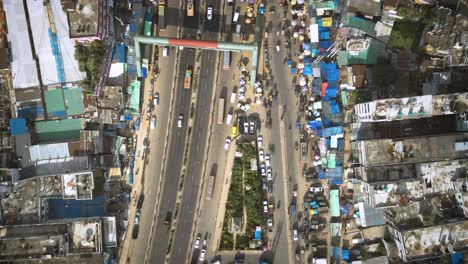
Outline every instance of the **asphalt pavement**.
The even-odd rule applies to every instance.
[[[165,169],[163,172],[163,184],[161,196],[159,200],[158,213],[156,217],[153,237],[151,245],[150,260],[154,260],[165,259],[169,242],[170,232],[170,225],[165,225],[164,221],[169,211],[174,217],[176,203],[184,156],[186,141],[188,130],[188,121],[190,113],[191,94],[192,90],[183,88],[184,79],[184,75],[187,65],[194,65],[195,59],[195,51],[192,49],[186,49],[180,52],[179,61],[179,66],[177,70],[176,95],[173,115],[169,123],[170,127],[169,133],[171,133],[169,141],[168,155],[166,159]],[[184,118],[182,128],[177,127],[177,119],[180,113]]]
[[[201,50],[200,70],[198,73],[198,82],[196,102],[189,154],[185,172],[183,194],[175,234],[173,239],[174,240],[169,263],[179,264],[187,261],[193,237],[193,231],[196,214],[197,204],[200,196],[202,180],[204,173],[203,169],[206,161],[206,148],[210,126],[209,122],[214,109],[213,95],[216,89],[215,76],[218,64],[215,63],[218,56],[218,52],[207,50]],[[211,29],[202,33],[202,40],[217,40],[217,35],[219,18],[218,14],[220,5],[219,1],[213,1],[211,4],[214,10],[213,22],[208,21],[204,18],[205,28]],[[195,254],[192,263],[197,261],[198,254]]]

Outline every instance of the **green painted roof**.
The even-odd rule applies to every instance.
[[[337,62],[339,66],[349,65],[348,64],[348,52],[346,51],[339,51],[338,53]]]
[[[80,131],[83,127],[84,121],[81,117],[76,119],[68,119],[52,121],[35,122],[35,129],[38,141],[41,143],[49,142],[72,141],[76,141],[80,140]]]
[[[330,213],[331,217],[339,217],[340,215],[340,211],[339,194],[339,190],[330,190]]]
[[[67,108],[67,115],[79,115],[83,113],[84,112],[83,99],[81,88],[75,88],[71,89],[64,89],[63,91]]]
[[[44,91],[44,95],[46,107],[46,109],[48,113],[52,113],[61,111],[65,111],[65,107],[63,98],[62,91],[61,89],[56,89],[54,90]]]
[[[363,31],[367,34],[370,35],[375,36],[375,28],[376,24],[375,22],[360,18],[347,16],[344,22],[344,26],[349,27],[355,28],[359,29]]]
[[[311,4],[312,7],[316,9],[334,10],[335,9],[335,5],[333,1],[325,1],[321,2],[313,2],[313,4]]]
[[[341,91],[341,99],[343,107],[346,108],[348,105],[348,103],[346,95],[346,91]]]
[[[138,114],[139,112],[140,98],[140,85],[141,85],[140,81],[136,80],[134,80],[128,88],[128,93],[131,97],[130,96],[128,112],[130,114]]]
[[[385,56],[385,46],[384,44],[374,40],[373,39],[370,43],[368,48],[364,50],[357,53],[357,54],[344,51],[340,51],[338,54],[338,66],[348,65],[361,64],[373,65],[378,63],[378,58],[381,56]]]

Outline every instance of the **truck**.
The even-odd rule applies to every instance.
[[[230,33],[231,31],[232,24],[233,12],[233,6],[227,6],[226,11],[225,21],[225,25],[224,29],[225,33]]]
[[[147,74],[149,66],[149,60],[147,59],[142,59],[142,65],[141,74],[142,78],[146,78],[147,76]]]
[[[207,200],[211,200],[212,198],[213,193],[213,189],[215,182],[215,177],[214,175],[210,175],[208,179],[208,184],[207,188],[206,197]]]
[[[187,0],[187,7],[186,5],[187,12],[187,16],[191,17],[194,16],[194,7],[193,0]]]
[[[228,113],[226,120],[226,125],[230,125],[231,121],[232,121],[232,114],[230,113]]]
[[[219,98],[218,107],[218,112],[217,123],[219,124],[223,124],[224,113],[225,107],[225,99],[223,98]]]
[[[188,68],[185,73],[184,86],[185,89],[190,89],[191,87],[192,74],[192,70]]]
[[[165,15],[166,11],[166,6],[163,0],[162,3],[159,3],[158,8],[158,27],[160,31],[165,31],[166,27],[166,19]]]

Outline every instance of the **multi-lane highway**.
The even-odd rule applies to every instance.
[[[183,263],[187,261],[196,209],[196,204],[199,197],[201,181],[202,180],[204,160],[212,102],[212,97],[215,87],[215,64],[217,53],[213,51],[201,51],[199,65],[195,61],[195,50],[186,48],[180,52],[178,60],[179,66],[177,70],[176,95],[170,126],[170,139],[165,168],[163,172],[163,184],[161,196],[159,200],[158,211],[153,232],[153,239],[151,244],[148,262],[164,259],[170,247],[169,263]],[[197,36],[197,24],[199,20],[199,16],[189,17],[184,16],[182,35],[189,39]],[[198,81],[197,87],[187,90],[182,88],[185,69],[189,66],[193,66],[200,65],[194,71],[194,82]],[[218,19],[215,15],[213,22],[204,25],[209,27],[211,31],[206,31],[200,36],[206,40],[216,40],[217,23]],[[196,90],[196,99],[190,136],[187,138],[189,121],[191,114],[192,92]],[[168,211],[174,215],[175,232],[172,233],[169,226],[163,224]],[[184,116],[184,123],[182,128],[176,128],[176,119],[180,113]],[[176,204],[179,194],[179,188],[183,173],[183,186],[180,204],[176,211]],[[187,139],[190,143],[187,161],[183,170]],[[213,2],[215,12],[220,8]]]

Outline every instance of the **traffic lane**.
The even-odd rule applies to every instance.
[[[211,102],[210,101],[213,95],[214,69],[215,65],[212,63],[215,59],[216,52],[210,51],[202,51],[199,77],[199,81],[197,91],[197,99],[194,118],[191,143],[186,171],[184,179],[184,187],[180,212],[180,216],[178,221],[174,239],[175,243],[172,251],[170,263],[182,263],[186,260],[189,250],[195,214],[196,204],[194,201],[198,201],[202,176],[202,170],[204,162],[205,153],[204,152],[206,144],[208,131]]]
[[[191,91],[183,88],[185,71],[188,63],[193,65],[195,53],[191,50],[187,49],[181,52],[180,63],[178,68],[176,90],[177,88],[174,110],[174,114],[171,121],[172,123],[170,130],[171,135],[168,155],[166,161],[165,171],[163,175],[164,179],[163,187],[155,227],[152,244],[151,259],[162,259],[166,256],[169,234],[169,226],[163,225],[167,212],[172,212],[173,216],[175,207],[180,177],[186,139],[188,128],[187,121],[189,114],[189,110],[191,98]],[[177,119],[180,113],[184,115],[184,119],[182,128],[177,128]]]
[[[149,130],[148,148],[144,173],[144,191],[145,199],[141,211],[142,211],[139,235],[137,239],[132,242],[133,247],[132,254],[132,259],[136,263],[142,263],[145,255],[145,250],[147,246],[151,229],[151,223],[153,219],[159,185],[160,175],[162,164],[162,157],[165,152],[159,151],[165,147],[163,145],[166,138],[166,133],[168,124],[171,88],[171,84],[173,80],[173,76],[165,74],[160,76],[154,85],[154,89],[155,94],[159,94],[159,105],[155,106],[156,124],[155,129]],[[160,61],[160,65],[166,69],[173,69],[176,57],[175,52],[169,54],[168,58]],[[145,85],[150,85],[151,80],[146,80]]]

